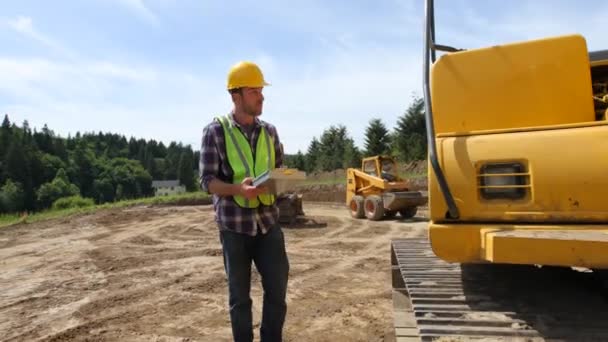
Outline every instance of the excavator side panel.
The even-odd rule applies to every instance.
[[[608,222],[608,207],[605,200],[608,189],[608,179],[604,173],[608,168],[608,120],[564,128],[542,127],[535,130],[523,130],[519,132],[479,134],[438,138],[438,145],[442,158],[442,166],[458,205],[463,222],[523,222],[552,223]],[[429,175],[430,209],[431,218],[437,222],[445,222],[446,206],[431,170]]]
[[[435,120],[441,133],[436,140],[441,164],[460,212],[459,221],[451,222],[446,217],[447,208],[431,168],[429,175],[430,209],[431,223],[429,234],[433,249],[437,256],[449,261],[536,264],[571,266],[604,267],[608,264],[608,256],[597,252],[608,246],[603,231],[608,228],[608,210],[604,200],[608,187],[605,171],[608,167],[608,121],[595,121],[590,65],[584,41],[581,36],[566,36],[452,54],[437,62],[433,71]],[[442,96],[449,86],[454,87],[451,96]],[[599,229],[601,234],[588,233]],[[492,88],[493,94],[485,93]]]

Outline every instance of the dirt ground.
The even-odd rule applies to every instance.
[[[230,323],[227,308],[227,289],[218,235],[211,206],[183,206],[110,210],[68,219],[55,220],[0,229],[0,341],[231,341]],[[425,220],[372,222],[352,219],[341,205],[304,203],[307,220],[284,230],[291,267],[288,291],[288,314],[284,331],[285,341],[393,341],[390,269],[390,238],[424,235]],[[256,341],[258,340],[262,293],[258,274],[253,267],[252,299]]]

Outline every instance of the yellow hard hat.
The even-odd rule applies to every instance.
[[[256,88],[265,86],[270,85],[265,81],[262,73],[259,67],[255,63],[246,61],[242,61],[232,66],[228,74],[227,83],[227,90],[244,87],[249,87]]]

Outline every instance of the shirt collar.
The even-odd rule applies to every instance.
[[[243,126],[237,122],[234,116],[234,111],[231,111],[229,115],[230,121],[231,119],[232,124],[240,128]],[[263,127],[265,126],[263,122],[257,116],[254,120],[253,127],[261,126]]]

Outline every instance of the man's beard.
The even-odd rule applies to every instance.
[[[249,115],[255,117],[261,115],[261,111],[258,111],[257,106],[253,105],[252,106],[246,105],[244,107],[244,112]]]

